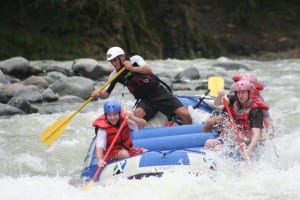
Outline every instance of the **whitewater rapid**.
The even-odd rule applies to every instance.
[[[300,127],[299,123],[300,117],[299,95],[300,85],[298,80],[300,73],[300,60],[296,59],[284,60],[276,60],[265,62],[253,60],[234,60],[226,58],[213,59],[178,60],[174,59],[162,60],[152,60],[146,61],[153,66],[154,73],[161,73],[174,74],[190,67],[196,67],[203,78],[212,75],[219,75],[225,78],[227,84],[234,74],[245,72],[245,69],[227,68],[217,67],[216,63],[226,63],[241,64],[257,75],[259,79],[265,86],[262,95],[269,104],[277,135],[273,141],[267,143],[265,150],[257,162],[251,163],[251,167],[243,167],[238,169],[225,161],[218,163],[218,171],[214,181],[208,178],[188,176],[180,172],[169,174],[161,178],[153,177],[141,180],[121,180],[113,184],[104,186],[96,185],[87,192],[83,192],[79,184],[79,177],[85,155],[94,133],[91,123],[102,111],[102,100],[90,103],[87,109],[79,113],[73,118],[63,134],[52,146],[46,148],[40,141],[40,133],[61,117],[67,116],[71,111],[53,114],[35,114],[9,117],[0,119],[0,199],[7,200],[32,200],[39,199],[48,200],[61,199],[65,200],[102,199],[158,199],[171,199],[188,200],[193,199],[218,200],[274,200],[292,200],[300,199],[300,195],[297,191],[300,183]],[[114,92],[113,96],[119,99],[129,110],[135,102],[127,93],[119,92],[125,89],[122,86],[118,92]],[[188,95],[193,94],[201,95],[205,92],[193,90],[196,82],[191,81],[191,90],[175,91],[175,93]],[[280,158],[278,159],[275,154],[276,150]]]

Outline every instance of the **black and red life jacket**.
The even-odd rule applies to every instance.
[[[242,109],[242,110],[238,108],[238,103],[237,101],[231,106],[229,106],[230,111],[232,114],[233,119],[236,123],[239,130],[241,131],[242,135],[246,136],[247,138],[251,138],[252,136],[252,132],[250,127],[250,123],[249,114],[251,110],[255,108],[259,108],[259,106],[253,101],[250,102],[248,106],[244,109]]]
[[[160,81],[158,77],[152,73],[148,74],[143,74],[126,70],[125,70],[117,80],[119,82],[126,86],[132,95],[137,99],[143,98],[149,95],[153,91],[157,88],[160,83]]]

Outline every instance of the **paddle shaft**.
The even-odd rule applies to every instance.
[[[113,139],[113,140],[105,154],[103,158],[104,161],[106,161],[114,145],[125,125],[127,120],[127,116],[126,116],[121,125],[118,131]],[[96,180],[100,173],[103,168],[104,167],[98,167],[93,177],[93,181],[97,181]]]
[[[41,135],[41,139],[44,144],[48,146],[56,140],[64,131],[71,119],[87,105],[93,98],[91,95],[77,110],[76,110],[70,115],[66,117],[60,119],[47,128]],[[102,91],[104,89],[122,73],[126,68],[124,67],[118,71],[113,77],[103,84],[103,86],[97,90],[98,93]]]
[[[209,94],[210,90],[208,89],[203,97],[201,97],[197,103],[193,106],[194,109],[198,107],[203,101],[208,94]]]
[[[102,87],[100,87],[97,91],[98,93],[102,91],[104,89],[113,81],[127,68],[123,67],[122,69],[117,72],[114,76],[102,85]],[[70,118],[71,118],[76,114],[82,110],[91,100],[93,100],[94,97],[90,96],[75,112],[71,114]]]

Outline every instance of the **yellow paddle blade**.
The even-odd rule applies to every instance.
[[[62,134],[69,123],[71,119],[72,116],[69,116],[61,118],[54,123],[45,130],[41,135],[41,140],[44,145],[48,146],[51,144]]]
[[[87,104],[93,100],[93,97],[91,96],[78,108],[70,115],[66,117],[60,119],[46,129],[41,135],[41,141],[47,146],[48,146],[54,142],[64,131],[68,124],[74,116],[82,110]],[[104,83],[102,87],[99,90],[98,88],[98,92],[101,92],[103,90],[124,71],[125,71],[126,68],[124,67],[120,70],[114,75],[111,79]]]
[[[81,189],[86,192],[90,190],[90,189],[93,185],[94,184],[94,180],[92,179],[93,180],[89,181],[90,182]]]
[[[220,90],[224,90],[224,79],[222,77],[216,76],[212,76],[214,77],[209,77],[208,82],[208,88],[210,91],[210,93],[209,94],[214,97],[217,97]]]

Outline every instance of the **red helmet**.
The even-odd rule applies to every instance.
[[[257,83],[257,79],[256,75],[255,75],[252,73],[246,73],[242,75],[241,76],[241,80],[244,79],[242,80],[247,80],[253,84],[256,84]]]
[[[236,82],[233,88],[233,90],[234,92],[247,90],[248,91],[252,92],[252,87],[253,87],[251,83],[249,81],[245,80],[241,80],[237,82]]]
[[[247,73],[239,75],[234,75],[232,78],[234,82],[237,82],[241,80],[246,80],[253,84],[255,87],[255,89],[260,91],[264,89],[264,85],[257,80],[257,76],[254,74],[250,72]]]
[[[258,82],[255,84],[255,88],[260,91],[264,89],[264,85],[262,83]]]
[[[242,79],[247,80],[252,83],[255,84],[257,81],[257,79],[256,75],[255,75],[252,73],[249,72],[244,74],[238,75],[234,75],[232,78],[234,82],[236,82],[242,80]]]
[[[241,79],[241,75],[234,75],[232,78],[234,82],[240,81]]]

